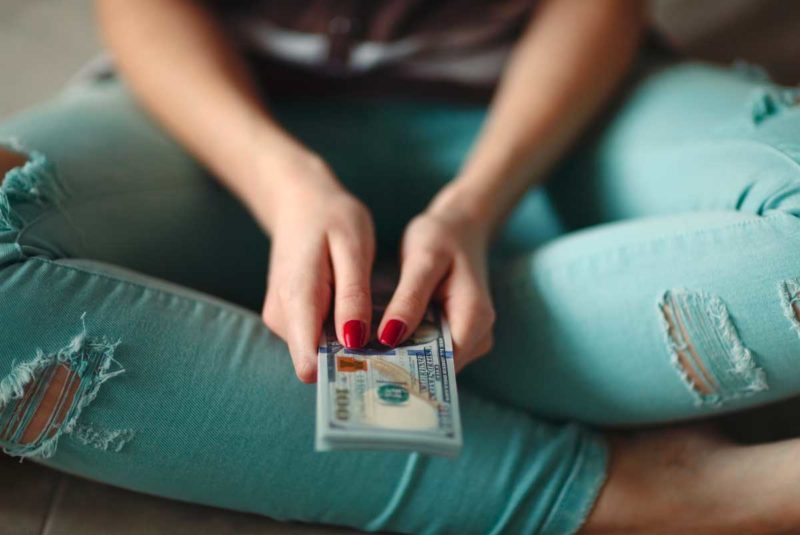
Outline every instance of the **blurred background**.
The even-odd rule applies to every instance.
[[[92,22],[92,2],[88,0],[0,0],[0,120],[15,111],[45,99],[60,87],[90,58],[98,53],[101,47]]]
[[[741,58],[766,66],[776,78],[789,83],[800,82],[800,2],[795,0],[649,0],[653,22],[664,38],[678,49],[694,55],[725,62]],[[86,61],[98,54],[101,48],[92,20],[92,2],[88,0],[0,0],[0,120],[13,112],[42,100],[62,86]]]

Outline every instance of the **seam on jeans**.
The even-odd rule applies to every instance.
[[[703,148],[705,146],[710,146],[715,147],[731,142],[744,145],[753,145],[768,149],[784,159],[800,170],[800,163],[792,153],[784,150],[785,144],[774,145],[758,138],[744,137],[722,137],[718,139],[690,142],[686,142],[673,145],[666,147],[655,145],[637,149],[637,154],[644,153],[652,153],[682,151],[689,149]]]
[[[187,297],[164,289],[151,287],[144,284],[139,283],[112,276],[106,273],[102,273],[79,268],[72,266],[61,264],[56,261],[42,257],[30,257],[25,262],[36,262],[75,272],[81,274],[100,278],[115,283],[137,288],[146,291],[162,295],[189,304],[201,304],[216,308],[221,312],[228,312],[249,315],[257,318],[257,314],[253,311],[207,294],[198,291],[191,288],[185,287],[189,291],[196,292],[200,295],[196,297]]]
[[[383,530],[393,517],[398,511],[403,499],[409,497],[407,492],[418,477],[423,468],[421,464],[428,461],[418,453],[412,453],[406,462],[399,482],[395,488],[384,509],[365,524],[366,531],[376,531]]]
[[[668,237],[652,239],[647,241],[606,250],[602,252],[586,255],[554,268],[543,267],[545,274],[571,268],[575,265],[613,254],[625,253],[638,247],[644,242],[649,246],[667,242],[677,238],[683,238],[707,233],[709,229],[704,228],[672,235]],[[754,219],[745,221],[741,221],[721,227],[717,227],[713,230],[726,230],[758,223],[763,223],[763,219],[778,217],[786,211],[778,214],[759,214],[735,209],[738,213],[753,215]],[[734,139],[738,143],[758,145],[770,149],[785,159],[800,171],[800,163],[791,156],[773,145],[757,139]],[[529,259],[531,254],[551,246],[556,246],[559,238],[572,236],[573,232],[578,232],[583,229],[578,229],[577,231],[569,232],[520,255],[521,259]],[[507,286],[516,289],[518,283],[513,276],[496,282],[498,287]],[[641,150],[655,152],[671,150],[676,150],[675,146],[668,149],[655,147]],[[721,144],[723,140],[717,141],[707,141],[703,144],[714,145]],[[682,145],[677,148],[696,147],[698,144],[688,144]],[[607,222],[611,223],[630,220],[629,219]],[[697,213],[695,210],[687,213]],[[731,211],[721,209],[717,211]]]
[[[666,237],[651,239],[590,254],[586,254],[562,264],[553,267],[545,266],[536,269],[547,276],[554,273],[561,274],[577,265],[612,255],[620,255],[635,250],[643,245],[650,247],[669,242],[679,238],[684,238],[708,233],[710,229],[699,229],[676,234]],[[505,287],[515,290],[511,295],[512,299],[527,300],[527,296],[518,291],[520,282],[529,283],[528,270],[515,265],[514,270],[524,270],[525,274],[514,273],[509,277],[505,277],[501,280],[495,282],[496,287]],[[761,216],[753,214],[753,219],[738,222],[714,228],[713,231],[723,231],[758,224],[762,224],[767,220],[784,215],[784,211],[777,214],[769,214]],[[524,253],[519,260],[520,264],[529,269],[532,255],[555,245],[551,243],[542,246],[531,252]],[[571,236],[567,234],[564,238]]]
[[[586,522],[608,477],[608,463],[609,455],[607,442],[601,435],[576,424],[576,428],[584,433],[584,439],[579,443],[578,460],[574,465],[553,506],[550,513],[542,525],[542,534],[562,535],[564,526],[560,525],[567,521],[573,520],[569,535],[578,531]],[[576,499],[577,494],[580,498],[580,510],[573,510],[573,503]],[[588,479],[592,483],[587,493],[584,486],[578,484]],[[550,531],[555,528],[559,531]]]
[[[578,520],[574,527],[573,533],[577,533],[588,520],[597,503],[601,492],[608,480],[609,447],[607,442],[597,433],[597,441],[603,441],[603,444],[592,449],[599,451],[600,455],[590,457],[589,467],[588,471],[591,472],[596,465],[598,469],[597,474],[591,481],[591,490],[585,501],[575,516]]]

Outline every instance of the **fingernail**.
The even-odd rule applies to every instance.
[[[407,329],[405,322],[395,319],[391,319],[386,324],[380,337],[380,342],[391,347],[395,347]]]
[[[343,335],[345,346],[348,348],[359,348],[363,346],[365,342],[366,325],[363,321],[357,320],[348,320],[343,327]]]

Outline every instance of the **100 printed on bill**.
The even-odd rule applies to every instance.
[[[454,367],[452,338],[446,320],[438,308],[431,307],[414,333],[396,348],[389,348],[379,343],[374,335],[365,347],[357,350],[345,348],[338,342],[333,324],[329,322],[324,326],[318,349],[318,363],[316,445],[317,451],[359,449],[407,450],[437,455],[456,456],[463,445]],[[380,317],[380,308],[376,307],[376,317]]]

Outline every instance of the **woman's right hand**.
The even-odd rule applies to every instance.
[[[372,311],[371,302],[370,277],[375,251],[374,227],[370,213],[362,203],[343,188],[326,165],[316,158],[292,168],[289,177],[271,197],[265,219],[271,238],[271,245],[267,291],[262,317],[266,325],[288,343],[296,374],[302,382],[311,383],[317,379],[317,348],[323,321],[327,318],[332,300],[335,295],[334,314],[337,337],[346,347],[356,348],[365,345],[369,338]]]

